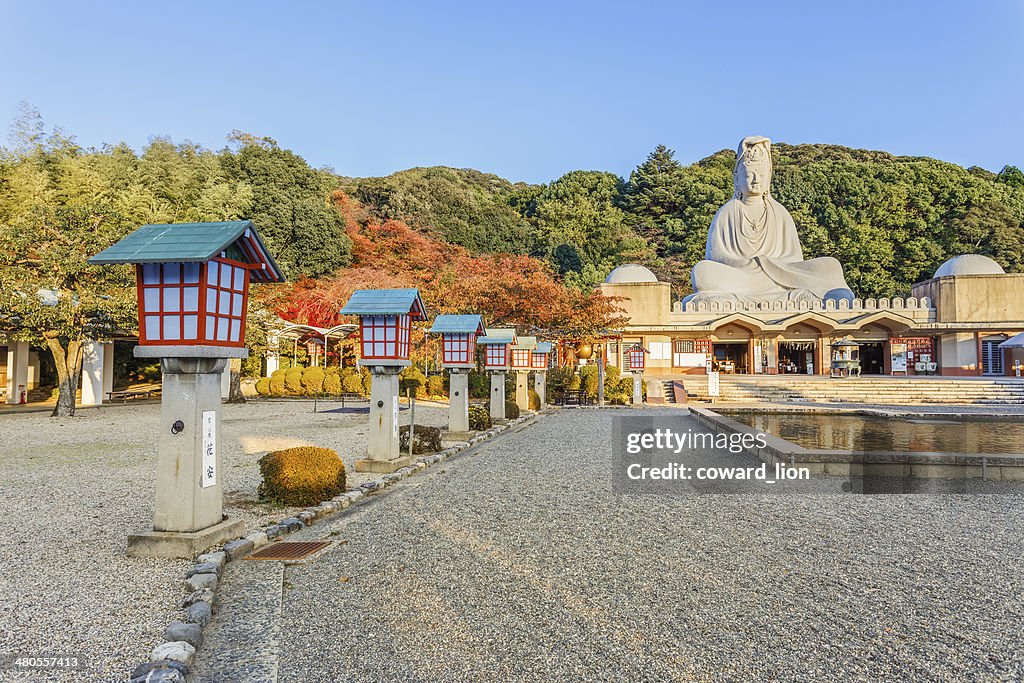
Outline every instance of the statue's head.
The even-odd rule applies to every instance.
[[[734,170],[734,186],[737,197],[760,196],[768,194],[770,187],[772,167],[771,156],[771,140],[762,136],[749,136],[742,140],[737,149],[737,158]]]

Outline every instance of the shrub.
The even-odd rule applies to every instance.
[[[426,391],[431,396],[445,396],[444,383],[444,378],[440,375],[432,375],[426,379]]]
[[[363,394],[362,378],[358,370],[354,368],[345,368],[340,375],[341,387],[342,391],[348,393]]]
[[[492,426],[492,423],[489,412],[486,408],[478,405],[469,405],[469,426],[472,431],[480,431],[488,429]]]
[[[541,407],[540,404],[540,398],[538,393],[534,389],[530,389],[528,393],[529,399],[529,404],[530,410],[539,411]]]
[[[589,364],[580,368],[579,374],[581,381],[581,388],[590,396],[597,396],[599,388],[599,369],[596,364]]]
[[[256,389],[257,393],[261,396],[269,396],[271,391],[271,378],[265,377],[258,380],[256,384]]]
[[[301,382],[303,389],[303,393],[310,396],[323,390],[326,375],[323,369],[319,367],[308,367],[303,370]]]
[[[413,454],[435,453],[442,449],[441,432],[440,428],[421,425],[415,425],[413,448]],[[409,445],[409,425],[400,427],[400,449],[401,453],[408,453]]]
[[[293,395],[302,395],[304,391],[302,384],[303,367],[295,367],[286,371],[284,381],[286,393]]]
[[[508,419],[515,419],[520,417],[520,409],[518,405],[513,401],[505,400],[505,417]]]
[[[341,375],[336,372],[332,373],[327,373],[323,383],[323,390],[327,395],[336,396],[342,393],[342,384]]]
[[[287,370],[283,368],[276,369],[271,375],[271,379],[279,379],[284,380]]]
[[[565,389],[572,390],[578,390],[581,388],[582,382],[581,378],[578,374],[574,374],[565,382]]]
[[[268,453],[258,461],[263,480],[258,489],[259,497],[289,506],[309,506],[331,498],[345,491],[346,474],[344,464],[336,452],[330,449],[307,446],[303,446]]]
[[[368,396],[371,394],[372,384],[372,377],[370,371],[364,367],[360,369],[361,384],[362,388],[361,392],[364,396]]]
[[[270,396],[278,397],[286,395],[285,381],[283,377],[272,377],[270,381]]]
[[[410,366],[401,372],[400,377],[400,392],[403,397],[411,389],[418,398],[426,397],[426,387],[427,377],[415,366]]]
[[[489,397],[490,387],[490,380],[488,374],[479,372],[472,370],[469,375],[468,385],[470,398],[479,399],[485,399]]]

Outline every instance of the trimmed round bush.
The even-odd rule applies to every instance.
[[[306,367],[303,371],[301,380],[304,394],[310,396],[323,390],[326,374],[322,368],[318,367]]]
[[[269,377],[265,377],[258,380],[255,387],[257,392],[260,396],[270,396],[271,387],[270,389],[271,380]]]
[[[431,396],[445,396],[444,383],[444,378],[440,375],[432,375],[426,379],[426,391]]]
[[[269,396],[279,397],[284,396],[286,393],[285,381],[283,377],[271,377],[269,388],[270,390]]]
[[[515,419],[520,417],[520,409],[518,405],[513,401],[505,400],[505,417],[508,419]]]
[[[416,424],[414,433],[412,454],[417,454],[434,453],[442,450],[441,430],[439,428]],[[401,426],[399,435],[400,443],[399,448],[401,453],[408,453],[409,445],[409,425]]]
[[[310,506],[334,497],[345,491],[346,475],[344,463],[335,451],[325,448],[304,446],[266,453],[259,461],[260,469],[263,479],[257,491],[261,498],[289,506]]]
[[[343,391],[348,393],[363,394],[363,382],[360,373],[354,368],[345,368],[341,374],[341,386]]]
[[[302,383],[303,367],[295,367],[287,370],[284,379],[285,389],[288,394],[295,395],[301,395],[305,392]]]
[[[417,398],[426,398],[426,387],[427,377],[415,366],[411,366],[403,370],[400,376],[400,391],[402,396],[405,396],[408,391],[412,390]]]
[[[287,369],[283,368],[280,368],[272,372],[271,377],[273,379],[279,379],[284,380]]]
[[[336,396],[342,394],[342,382],[340,373],[335,372],[330,374],[330,372],[326,374],[323,384],[323,390],[327,395]]]
[[[361,384],[362,388],[361,392],[364,396],[368,396],[371,394],[372,382],[372,375],[366,367],[360,369]]]
[[[541,407],[539,394],[534,390],[530,389],[528,393],[529,399],[529,404],[530,410],[539,411]]]
[[[469,405],[469,426],[472,431],[480,431],[488,429],[492,426],[492,423],[489,412],[486,408],[478,405]]]

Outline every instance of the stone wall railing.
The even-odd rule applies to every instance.
[[[673,304],[673,313],[727,312],[792,312],[815,311],[866,311],[889,310],[927,310],[933,306],[929,297],[884,298],[872,298],[847,300],[811,301],[804,300],[799,302],[775,300],[769,301],[737,301],[686,303],[685,308],[680,300]]]

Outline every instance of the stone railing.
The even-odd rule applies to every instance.
[[[873,298],[848,300],[810,301],[805,300],[797,302],[776,300],[768,301],[737,301],[686,303],[685,308],[680,300],[673,304],[673,312],[678,313],[723,312],[791,312],[814,311],[866,311],[889,310],[927,310],[933,306],[929,297],[884,298]]]

